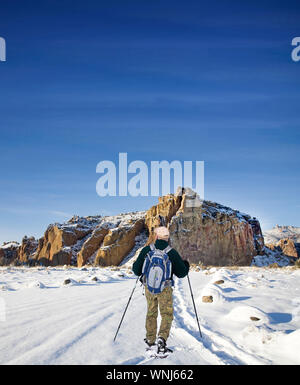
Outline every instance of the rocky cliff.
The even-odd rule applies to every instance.
[[[57,224],[49,226],[45,233],[44,237],[40,239],[37,249],[31,256],[35,261],[40,262],[46,265],[76,265],[80,267],[88,263],[92,263],[103,266],[114,265],[119,265],[135,245],[135,237],[139,235],[144,229],[145,212],[139,212],[103,217],[99,216],[91,217],[74,217],[69,221],[63,225]]]
[[[13,260],[18,263],[53,265],[76,265],[80,267],[88,263],[104,266],[117,265],[124,262],[136,249],[153,240],[153,231],[156,226],[164,225],[169,227],[171,245],[179,251],[183,258],[195,263],[201,262],[206,265],[250,265],[252,258],[256,255],[262,254],[264,250],[264,241],[258,220],[248,215],[220,204],[208,201],[200,201],[197,195],[190,189],[179,189],[176,194],[170,194],[159,198],[158,203],[145,212],[138,212],[109,216],[72,217],[68,222],[61,224],[56,223],[49,226],[40,240],[25,237],[20,245],[14,245],[14,249],[6,248],[0,248],[0,257],[9,263]]]
[[[17,257],[20,263],[27,263],[30,261],[31,255],[35,253],[38,247],[38,242],[34,237],[30,237],[24,236],[24,237],[21,244],[18,249],[18,253]]]
[[[12,263],[18,265],[24,263],[31,265],[42,265],[46,266],[67,265],[76,265],[80,267],[88,263],[94,263],[102,266],[115,265],[119,265],[129,254],[136,244],[136,240],[145,231],[145,212],[139,212],[110,216],[97,216],[81,217],[75,216],[65,223],[61,224],[57,223],[49,225],[45,232],[43,237],[37,240],[33,237],[24,237],[20,245],[16,242],[7,243],[0,248],[0,265],[8,265]],[[146,236],[142,238],[146,241]]]
[[[150,208],[146,213],[145,219],[145,223],[149,233],[148,244],[150,244],[153,240],[154,232],[154,228],[160,226],[168,226],[171,220],[180,208],[182,200],[182,190],[179,190],[180,193],[175,194],[170,194],[159,198],[158,204]]]
[[[166,200],[161,200],[158,205],[153,208],[147,213],[146,217],[152,216],[151,220],[146,221],[150,225],[168,224],[170,232],[170,239],[171,245],[179,251],[183,258],[195,263],[202,263],[206,265],[250,265],[253,257],[258,254],[263,253],[264,247],[264,241],[258,220],[231,208],[209,201],[201,201],[198,197],[196,193],[189,189],[185,189],[182,193],[181,189],[175,196],[168,196]],[[150,226],[149,231],[153,230]]]

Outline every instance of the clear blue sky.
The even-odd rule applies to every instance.
[[[0,64],[0,241],[19,240],[25,235],[40,237],[49,223],[64,221],[74,214],[83,215],[115,213],[147,209],[158,200],[154,197],[120,197],[100,198],[96,193],[96,164],[102,160],[117,160],[118,152],[127,152],[129,160],[194,160],[205,160],[205,197],[258,217],[264,229],[280,224],[300,226],[300,185],[299,181],[300,127],[300,62],[291,61],[292,39],[300,34],[300,3],[289,1],[143,1],[139,0],[83,1],[20,1],[2,0],[0,4],[0,36],[7,40],[7,61]]]

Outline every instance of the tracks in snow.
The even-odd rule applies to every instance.
[[[183,280],[177,280],[174,292],[174,321],[172,335],[180,343],[180,347],[184,350],[195,350],[199,355],[200,362],[204,360],[212,364],[236,365],[251,364],[269,364],[270,362],[264,358],[259,359],[255,356],[247,352],[228,337],[216,331],[210,329],[202,317],[200,317],[201,330],[203,336],[202,341],[200,337],[192,303],[190,298],[187,298],[188,293],[184,286]]]
[[[271,364],[268,360],[248,352],[229,337],[210,327],[205,320],[205,314],[199,314],[203,338],[200,337],[189,290],[186,279],[177,280],[174,292],[174,319],[171,331],[170,346],[174,345],[174,353],[164,360],[146,357],[143,353],[144,319],[146,306],[144,297],[136,294],[128,311],[119,338],[120,343],[113,345],[112,340],[134,282],[121,281],[108,286],[101,285],[96,288],[71,288],[62,295],[63,291],[59,290],[60,296],[53,298],[54,291],[48,289],[24,303],[20,301],[18,292],[10,307],[9,314],[14,329],[23,330],[20,334],[22,338],[22,348],[16,349],[16,354],[6,358],[6,363],[48,363],[52,364],[68,362],[85,363],[99,363],[116,364],[117,356],[123,365],[173,364],[209,364],[220,365],[257,364]],[[18,341],[10,327],[10,336],[8,341],[12,346]],[[115,353],[110,360],[104,355],[107,350]],[[129,344],[122,345],[122,339],[129,339]],[[132,353],[136,355],[129,358]],[[20,317],[23,312],[25,317]]]
[[[165,364],[179,363],[182,361],[183,364],[190,363],[194,364],[215,365],[235,365],[258,364],[269,364],[270,362],[265,359],[252,355],[236,344],[230,337],[226,336],[215,330],[211,330],[200,313],[200,321],[203,338],[201,340],[188,287],[183,280],[177,280],[174,291],[174,318],[169,341],[174,352],[169,358],[162,361],[158,361],[153,358],[149,358],[141,354],[122,361],[120,365],[144,365],[160,363]]]

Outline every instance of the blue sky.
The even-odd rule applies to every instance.
[[[299,181],[300,125],[299,105],[300,97],[300,62],[291,61],[292,39],[300,34],[300,4],[292,1],[129,1],[0,1],[0,36],[7,40],[7,61],[0,64],[0,241],[19,240],[26,234],[41,237],[49,223],[64,221],[73,215],[111,214],[147,209],[157,201],[157,197],[99,197],[96,193],[96,164],[103,160],[117,161],[119,152],[127,152],[129,161],[142,160],[149,164],[151,160],[205,160],[205,198],[230,206],[259,218],[264,229],[280,224],[300,226],[300,185]]]

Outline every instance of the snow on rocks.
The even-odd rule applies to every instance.
[[[218,285],[212,284],[207,284],[203,289],[200,296],[202,301],[202,302],[209,303],[218,304],[223,303],[226,301],[226,297],[223,295],[222,290]]]
[[[270,322],[268,315],[261,310],[255,307],[246,305],[240,305],[242,306],[237,306],[232,309],[225,317],[233,321],[238,322],[246,323],[255,322],[256,325],[259,325]]]
[[[280,240],[284,238],[288,238],[293,240],[295,242],[300,242],[300,227],[288,226],[280,226],[276,225],[273,229],[265,231],[263,234],[265,241],[265,243],[276,243]]]
[[[204,273],[212,276],[209,283],[203,288],[200,296],[203,303],[212,303],[216,304],[219,303],[223,303],[227,301],[227,299],[224,293],[227,290],[232,290],[229,288],[225,288],[227,284],[231,284],[232,279],[229,272],[224,269],[217,270],[216,268],[211,268],[207,271],[204,271]]]
[[[280,268],[281,267],[287,266],[291,264],[291,259],[283,254],[272,250],[266,247],[265,248],[265,254],[261,255],[254,256],[251,265],[261,267],[268,266],[273,264],[277,264]]]
[[[34,281],[27,283],[27,287],[30,288],[38,288],[42,289],[46,287],[45,286],[42,282],[35,280]]]
[[[225,269],[215,270],[210,269],[210,272],[213,272],[213,277],[212,275],[211,283],[220,285],[221,284],[227,283],[231,281],[232,281],[232,279],[230,275]]]
[[[17,248],[21,245],[17,242],[14,241],[10,242],[4,242],[2,246],[0,248],[3,249]]]

